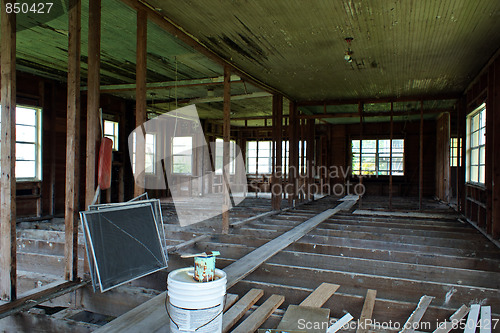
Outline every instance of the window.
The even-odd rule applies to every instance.
[[[352,140],[352,175],[390,175],[391,140],[387,139],[381,139],[379,140]],[[397,139],[392,141],[392,175],[400,176],[404,175],[404,139]]]
[[[104,120],[104,137],[110,138],[113,142],[113,150],[116,151],[118,150],[118,122],[108,120]]]
[[[38,181],[42,179],[41,164],[42,159],[41,144],[41,109],[32,107],[16,106],[16,159],[15,174],[17,180]],[[1,123],[1,107],[0,109],[0,125]]]
[[[467,181],[472,183],[485,184],[485,144],[486,112],[486,105],[484,103],[470,114],[467,119],[467,142],[468,146],[467,153],[467,159],[468,163],[467,168]]]
[[[223,160],[223,147],[224,141],[221,139],[216,139],[216,146],[215,150],[216,155],[215,166],[215,173],[218,174],[222,174]],[[230,148],[229,146],[230,152],[230,159],[229,170],[230,174],[235,174],[235,164],[236,146],[236,142],[234,141],[230,141]]]
[[[450,141],[450,166],[453,167],[461,166],[461,158],[457,163],[458,152],[461,151],[462,147],[462,139],[460,138],[451,138]]]
[[[156,170],[156,134],[150,133],[146,133],[145,140],[145,174],[155,174]],[[133,136],[133,146],[132,167],[133,171],[135,174],[136,154],[136,134],[134,131]]]
[[[247,161],[247,174],[272,174],[272,141],[247,141],[247,153],[246,157]],[[282,172],[287,174],[289,165],[289,150],[290,146],[289,141],[282,141]],[[302,167],[302,141],[299,141],[298,147],[299,149],[299,171]],[[306,143],[304,140],[304,154],[306,151]],[[305,171],[305,164],[304,166],[304,173]]]
[[[179,174],[192,174],[192,155],[193,157],[192,148],[192,137],[174,137],[172,141],[172,172]]]

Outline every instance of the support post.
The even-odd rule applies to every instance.
[[[79,152],[80,92],[80,67],[81,35],[81,0],[70,0],[68,16],[69,24],[68,47],[67,119],[66,156],[66,177],[65,200],[65,279],[69,281],[78,279],[78,216]]]
[[[500,134],[498,130],[495,131],[493,131],[491,148],[497,150],[492,153],[492,162],[491,166],[492,174],[492,211],[491,215],[492,221],[492,226],[491,233],[494,239],[500,239],[500,150]],[[493,88],[491,92],[493,95],[494,102],[492,107],[493,123],[492,127],[498,129],[500,126],[500,57],[498,57],[492,65],[493,69],[490,74],[493,76]]]
[[[392,204],[393,186],[392,165],[393,145],[393,102],[391,102],[390,126],[390,144],[389,171],[389,210],[392,210]]]
[[[96,149],[99,132],[98,133],[99,125],[100,89],[100,50],[101,28],[101,0],[89,0],[89,7],[88,52],[88,70],[87,85],[88,89],[87,96],[87,131],[86,154],[86,198],[85,202],[87,207],[92,203],[96,188],[95,176],[96,170]]]
[[[223,113],[224,117],[223,124],[223,194],[224,198],[222,210],[222,233],[226,235],[229,231],[229,214],[230,198],[229,179],[230,175],[229,171],[230,155],[230,132],[231,88],[230,78],[231,72],[229,66],[225,64],[224,69],[224,78],[223,95],[224,99],[223,108]]]
[[[363,164],[362,162],[363,144],[363,105],[360,101],[358,104],[358,111],[360,119],[360,156],[359,181],[360,188],[363,188],[363,172],[362,168]],[[358,206],[360,210],[362,207],[362,196],[359,197]]]
[[[272,181],[271,185],[272,205],[272,210],[281,210],[282,192],[282,137],[283,129],[282,131],[283,117],[283,96],[275,94],[274,93],[272,102],[273,126],[274,166]]]
[[[295,101],[290,101],[289,106],[289,132],[290,136],[289,145],[289,170],[288,175],[290,188],[291,192],[288,197],[289,202],[289,206],[296,206],[298,187],[297,189],[298,166],[298,152],[299,148],[298,141],[299,120],[297,116],[297,105]]]
[[[420,145],[419,150],[420,148],[419,157],[419,210],[422,210],[423,188],[423,150],[424,152],[423,145],[423,131],[424,127],[423,110],[423,101],[421,101],[420,104],[421,108],[420,119]]]
[[[146,88],[147,60],[147,13],[143,10],[138,10],[137,15],[136,57],[136,127],[142,126],[146,119],[146,96],[147,92]],[[136,146],[135,177],[134,196],[138,196],[144,193],[144,188],[137,183],[145,184],[145,146],[141,147]],[[146,142],[144,137],[144,141],[140,140],[136,140],[136,145],[140,142]],[[144,169],[144,173],[139,172]]]
[[[2,105],[1,114],[1,150],[2,154],[1,165],[0,234],[0,300],[11,301],[16,299],[17,290],[16,286],[17,278],[16,270],[17,266],[16,255],[16,196],[15,162],[16,100],[16,17],[14,13],[7,14],[5,3],[12,3],[12,0],[7,0],[1,4],[1,88],[1,101]]]
[[[315,119],[309,119],[306,121],[307,135],[306,162],[306,169],[307,189],[306,191],[307,195],[307,200],[313,200],[314,196],[314,193],[312,193],[312,189],[316,186],[312,186],[314,181],[314,170],[315,148]]]

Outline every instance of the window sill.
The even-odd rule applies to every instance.
[[[470,187],[485,191],[486,190],[486,186],[485,184],[469,182],[466,182],[465,185]]]

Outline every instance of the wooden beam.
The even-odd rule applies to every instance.
[[[79,140],[80,106],[80,68],[81,36],[81,0],[70,0],[68,15],[69,24],[68,49],[67,115],[66,156],[65,221],[65,280],[76,280],[78,275],[78,201],[79,197],[78,193],[79,175]]]
[[[95,176],[96,170],[96,153],[97,142],[99,135],[99,118],[100,96],[100,62],[101,22],[101,0],[89,0],[89,7],[88,52],[88,65],[87,84],[88,88],[87,101],[87,131],[86,154],[86,179],[85,204],[87,208],[92,202],[95,194],[96,186]]]
[[[359,325],[356,331],[356,333],[364,333],[368,332],[368,325],[370,324],[372,317],[374,307],[376,298],[377,291],[372,289],[369,289],[366,294],[366,296],[362,310],[359,320]]]
[[[231,332],[235,333],[242,333],[255,332],[284,301],[285,297],[281,295],[272,295],[248,317],[239,325]]]
[[[223,323],[222,332],[225,333],[229,331],[236,322],[241,319],[244,315],[264,294],[263,290],[259,289],[252,289],[247,293],[242,298],[223,315]]]
[[[423,96],[416,97],[414,96],[399,97],[395,98],[394,97],[380,98],[353,99],[341,100],[343,99],[320,101],[299,101],[297,106],[313,106],[336,105],[356,104],[360,103],[367,104],[375,104],[395,102],[412,102],[434,100],[455,100],[461,98],[461,93],[455,94],[447,94]]]
[[[492,170],[492,182],[493,186],[492,191],[492,228],[491,232],[494,239],[500,239],[500,150],[500,134],[498,130],[493,132],[492,145],[496,151],[494,150],[491,168]],[[492,107],[493,121],[493,128],[500,129],[500,57],[498,57],[494,64],[494,86],[493,90],[495,95],[494,104]]]
[[[306,169],[307,187],[306,194],[307,192],[307,200],[313,200],[314,196],[312,192],[314,179],[313,167],[315,158],[315,119],[308,119],[306,122],[307,134],[306,165],[307,165]]]
[[[424,150],[423,146],[424,140],[423,136],[424,124],[424,117],[423,119],[424,112],[423,105],[423,101],[421,101],[420,104],[421,108],[420,109],[420,132],[419,161],[419,210],[422,210],[423,188],[423,154]]]
[[[224,115],[223,132],[223,192],[224,200],[222,208],[222,233],[226,235],[229,231],[229,218],[230,198],[229,179],[230,175],[229,171],[230,155],[230,123],[231,101],[231,85],[230,81],[231,71],[229,65],[224,65],[224,88],[223,113]]]
[[[402,333],[411,333],[415,332],[416,328],[420,322],[427,309],[434,298],[435,297],[427,296],[422,296],[415,310],[410,316],[406,322],[403,326],[404,328],[399,332]]]
[[[318,307],[322,307],[335,292],[339,289],[340,285],[327,283],[322,283],[319,287],[314,290],[305,300],[300,303],[300,306]]]
[[[347,118],[356,118],[360,117],[360,112],[337,112],[339,113],[320,114],[316,114],[300,115],[299,118],[304,119],[324,119]],[[363,110],[362,115],[363,118],[382,117],[390,117],[391,113],[386,111],[378,112],[364,112]],[[453,112],[454,108],[445,108],[443,109],[429,110],[425,110],[424,113],[426,115],[436,115],[445,112]],[[420,115],[420,111],[411,111],[407,112],[397,112],[392,116],[397,117],[405,117],[415,115]]]
[[[273,126],[274,164],[273,176],[271,184],[272,206],[272,210],[281,210],[282,194],[282,153],[283,127],[282,129],[283,121],[283,95],[273,95],[272,107],[273,117]]]
[[[27,296],[6,304],[0,306],[0,319],[14,314],[23,311],[27,310],[37,305],[70,292],[71,292],[84,286],[88,283],[87,281],[83,282],[77,281],[71,281],[63,283],[58,283],[54,286],[43,290],[32,295]]]
[[[191,79],[173,81],[155,82],[151,82],[146,84],[146,90],[163,89],[177,88],[184,87],[203,86],[212,85],[223,85],[223,76],[218,76],[218,77]],[[104,85],[100,87],[101,91],[105,91],[108,93],[114,92],[131,91],[136,91],[136,86],[135,82],[130,84],[126,84]],[[231,75],[231,82],[242,82],[241,78],[236,75]],[[82,91],[86,91],[88,87],[82,87]]]
[[[136,101],[135,126],[138,127],[142,125],[146,121],[147,93],[146,87],[147,77],[147,23],[148,17],[146,11],[142,10],[137,10],[137,24],[136,47]],[[140,184],[144,184],[145,171],[145,146],[139,147],[138,146],[140,142],[145,144],[145,133],[139,132],[144,134],[144,141],[140,140],[136,140],[136,148],[135,173],[134,196],[138,196],[144,193],[144,188]]]
[[[217,96],[213,97],[197,98],[192,99],[180,100],[179,101],[180,104],[187,103],[192,104],[211,103],[220,102],[224,102],[224,96]],[[264,98],[273,96],[269,93],[265,92],[255,92],[253,93],[236,95],[232,95],[230,99],[234,101],[254,98]]]
[[[359,182],[360,188],[363,188],[363,165],[362,161],[363,147],[363,105],[360,101],[360,103],[358,103],[358,111],[360,118],[360,147],[359,164],[360,162],[359,171]],[[362,196],[360,196],[359,203],[359,207],[357,208],[361,209],[362,207]]]
[[[208,58],[223,66],[230,66],[232,72],[242,77],[245,81],[255,85],[270,93],[279,93],[287,97],[287,95],[268,85],[246,72],[228,60],[223,58],[210,49],[210,48],[176,24],[170,19],[152,8],[152,7],[144,3],[134,0],[121,0],[126,4],[136,10],[145,10],[150,20],[156,24],[165,31],[174,36],[198,52],[204,55]]]
[[[299,126],[298,111],[296,103],[294,101],[290,101],[289,106],[289,133],[290,137],[289,144],[289,162],[288,181],[291,186],[289,186],[292,193],[288,193],[289,206],[295,206],[297,203],[297,192],[298,188],[297,184],[298,180],[298,152],[299,148],[298,143],[299,139],[298,134]]]
[[[392,210],[392,199],[393,185],[392,168],[392,164],[393,144],[393,102],[391,102],[390,127],[390,144],[389,173],[389,210]]]
[[[8,14],[6,10],[6,3],[14,4],[12,0],[6,0],[1,7],[1,77],[1,101],[2,105],[1,112],[1,179],[0,184],[1,188],[0,211],[0,300],[10,301],[15,300],[17,291],[16,286],[17,278],[16,269],[17,265],[16,256],[16,188],[15,167],[16,153],[15,148],[16,134],[16,15],[12,13]]]

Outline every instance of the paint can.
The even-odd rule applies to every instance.
[[[209,256],[196,256],[194,259],[194,279],[199,282],[208,282],[214,280],[215,268],[215,255]]]
[[[208,333],[218,333],[222,332],[222,315],[226,290],[227,277],[225,272],[219,269],[215,269],[213,281],[202,283],[197,282],[194,278],[194,271],[192,267],[175,270],[169,273],[167,281],[167,297],[166,301],[167,313],[170,319],[170,332],[175,333],[187,332]]]

